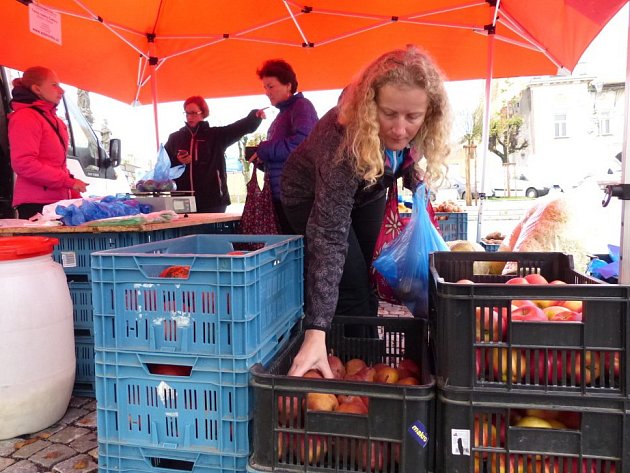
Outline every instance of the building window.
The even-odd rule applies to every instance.
[[[598,133],[600,135],[611,135],[610,118],[610,112],[600,112],[597,119]]]
[[[567,137],[567,131],[566,114],[564,113],[562,114],[554,114],[554,138],[563,138]]]

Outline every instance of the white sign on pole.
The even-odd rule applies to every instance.
[[[44,38],[60,45],[62,44],[61,37],[61,15],[58,13],[47,8],[30,3],[29,6],[29,27],[31,32]]]

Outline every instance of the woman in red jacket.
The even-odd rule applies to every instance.
[[[9,116],[9,137],[11,164],[16,176],[13,199],[13,205],[17,211],[19,218],[27,219],[41,212],[44,206],[73,196],[72,192],[85,192],[87,184],[73,177],[68,170],[66,164],[66,154],[68,143],[68,133],[65,123],[56,115],[56,108],[62,99],[64,92],[60,85],[56,74],[51,70],[40,66],[27,69],[21,78],[13,80],[13,86],[11,106],[14,111]]]

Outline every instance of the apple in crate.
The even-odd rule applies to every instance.
[[[348,413],[364,415],[368,413],[368,409],[360,398],[354,396],[354,399],[339,404],[335,411],[336,412]]]
[[[384,466],[387,467],[390,463],[388,442],[383,442],[371,441],[371,448],[368,448],[368,441],[361,441],[359,449],[360,453],[360,466],[363,471],[368,471],[376,472],[380,472],[384,471]],[[368,459],[368,454],[370,458]]]
[[[362,369],[366,367],[366,363],[361,359],[357,358],[353,358],[353,359],[348,360],[345,365],[346,376],[356,374]]]
[[[582,385],[582,378],[584,381],[584,385],[589,386],[599,377],[601,368],[600,367],[600,358],[598,353],[594,353],[591,351],[586,351],[584,358],[584,373],[582,373],[582,353],[576,350],[574,362],[571,362],[571,357],[567,355],[567,365],[568,380],[572,379],[572,374],[574,374],[576,385]]]
[[[379,369],[375,370],[375,374],[373,380],[375,382],[390,384],[396,384],[399,378],[399,372],[396,368],[385,366]]]
[[[399,378],[401,379],[407,377],[414,377],[418,379],[421,379],[420,367],[414,360],[407,358],[403,358],[398,364],[397,368],[399,372]]]
[[[494,375],[494,381],[499,380],[506,383],[511,370],[511,380],[515,383],[520,382],[526,373],[526,356],[519,350],[513,349],[509,355],[510,350],[506,348],[493,348],[491,351],[491,359]]]
[[[541,275],[537,273],[533,273],[525,276],[524,278],[529,284],[546,285],[548,284],[548,282],[546,278],[545,278]]]
[[[541,308],[530,302],[520,306],[516,309],[512,311],[512,321],[528,321],[533,322],[548,321],[547,317]]]
[[[301,464],[308,463],[309,465],[313,465],[322,461],[328,449],[328,446],[325,437],[317,435],[308,435],[305,442],[303,435],[298,435],[297,440],[300,462]],[[308,452],[305,456],[305,443]]]
[[[497,311],[487,307],[475,307],[475,327],[476,341],[493,342],[499,341],[503,339],[502,331],[505,330],[506,324],[506,320],[502,318]]]
[[[345,367],[341,359],[333,355],[328,355],[328,362],[334,378],[337,379],[343,379],[346,373]]]
[[[328,393],[323,393],[311,392],[307,394],[306,404],[307,410],[312,411],[332,411],[336,409],[338,405],[338,400],[336,395]]]

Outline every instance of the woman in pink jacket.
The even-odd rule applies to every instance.
[[[64,92],[55,73],[51,70],[43,67],[33,67],[26,70],[22,77],[13,81],[13,86],[11,106],[14,111],[9,116],[9,137],[11,164],[16,176],[13,199],[13,205],[17,212],[19,218],[27,219],[42,211],[44,205],[77,196],[76,192],[85,192],[87,184],[71,175],[66,166],[66,153],[68,145],[68,133],[65,123],[56,115],[56,108],[62,99]]]

